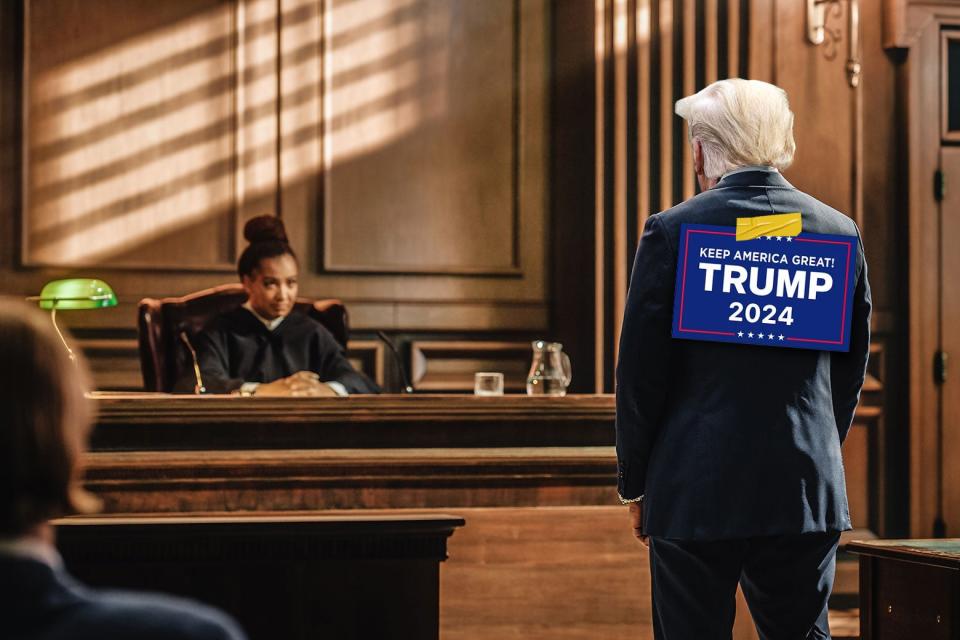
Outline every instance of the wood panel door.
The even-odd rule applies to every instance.
[[[960,242],[960,160],[960,146],[942,146],[940,152],[941,170],[946,187],[938,213],[940,232],[939,279],[940,350],[949,356],[960,356],[960,251],[956,250]],[[946,526],[946,535],[954,536],[960,533],[960,463],[960,412],[960,382],[954,372],[948,370],[940,385],[938,420],[941,444],[938,462],[943,521]],[[960,75],[960,68],[954,71]]]
[[[909,46],[907,89],[905,97],[909,144],[909,229],[910,401],[910,533],[911,537],[956,536],[960,531],[960,467],[956,461],[960,453],[960,388],[955,371],[943,367],[951,355],[960,357],[960,253],[955,248],[960,239],[960,114],[960,8],[947,4],[909,7],[903,44]]]

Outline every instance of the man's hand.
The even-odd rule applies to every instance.
[[[628,505],[632,529],[634,535],[645,547],[649,548],[648,537],[642,534],[642,501],[632,502]]]
[[[300,371],[290,376],[268,383],[259,384],[254,395],[268,397],[332,397],[337,395],[330,386],[320,381],[316,373],[308,371]]]

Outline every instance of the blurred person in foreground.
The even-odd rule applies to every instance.
[[[741,585],[762,640],[828,639],[827,610],[840,532],[851,528],[841,451],[858,403],[868,357],[871,299],[866,264],[857,226],[850,218],[793,187],[779,172],[791,164],[794,152],[793,117],[784,90],[764,82],[732,79],[719,81],[676,103],[676,113],[686,120],[700,194],[647,220],[636,257],[623,320],[617,375],[616,429],[620,496],[627,503],[634,534],[649,546],[655,636],[666,640],[710,640],[731,637],[737,585]],[[738,218],[800,211],[803,232],[858,237],[849,353],[673,339],[671,332],[680,233],[683,223],[735,227]]]
[[[97,499],[82,489],[77,463],[85,448],[91,424],[89,402],[84,395],[88,385],[88,373],[82,357],[73,365],[45,315],[21,302],[8,300],[0,302],[0,406],[4,413],[0,423],[0,638],[12,640],[244,640],[244,634],[233,620],[213,608],[189,601],[161,595],[98,590],[81,585],[67,573],[55,548],[54,530],[48,520],[73,513],[91,513],[99,507]]]

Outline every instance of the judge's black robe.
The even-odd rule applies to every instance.
[[[203,383],[208,393],[227,393],[238,390],[244,382],[272,382],[302,370],[316,372],[323,382],[338,381],[351,394],[380,392],[380,388],[368,378],[354,369],[346,358],[343,349],[330,332],[316,320],[296,311],[289,314],[272,332],[252,313],[243,306],[216,318],[196,339],[195,346]],[[192,392],[197,382],[191,364],[182,374],[176,386],[177,391]]]

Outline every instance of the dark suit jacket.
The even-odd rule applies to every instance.
[[[671,334],[678,243],[682,223],[735,227],[737,217],[801,211],[803,232],[860,236],[853,220],[791,186],[779,173],[756,170],[729,175],[714,188],[648,219],[636,256],[624,315],[617,370],[617,447],[620,495],[627,499],[644,495],[644,530],[648,535],[685,540],[712,540],[850,529],[850,524],[840,446],[850,428],[864,378],[868,354],[871,298],[862,246],[858,249],[850,348],[847,353],[717,343],[672,339]]]
[[[171,597],[115,591],[98,591],[84,587],[62,570],[56,570],[41,561],[0,554],[0,636],[5,640],[242,640],[246,637],[233,620],[216,610],[196,603]]]

